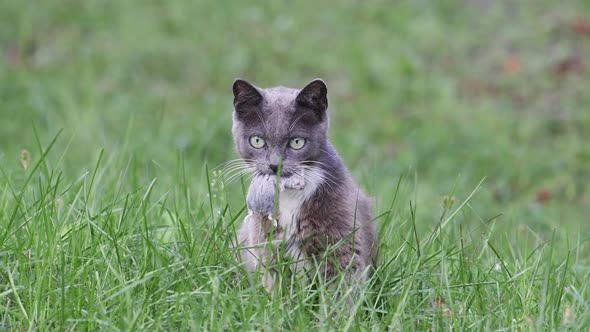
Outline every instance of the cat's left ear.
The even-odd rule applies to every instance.
[[[315,79],[303,88],[299,93],[296,98],[296,102],[301,106],[308,108],[314,111],[321,121],[325,118],[325,114],[328,107],[327,92],[327,87],[323,80],[319,79]]]

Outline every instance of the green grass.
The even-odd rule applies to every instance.
[[[260,4],[195,1],[91,1],[29,2],[10,0],[0,2],[0,330],[335,330],[588,330],[590,326],[590,290],[585,282],[590,276],[590,143],[590,35],[582,26],[590,20],[590,5],[584,0],[555,3],[550,0],[498,1],[473,0],[341,2],[337,3],[268,1]],[[212,170],[235,156],[231,138],[231,85],[235,77],[244,77],[261,86],[284,85],[297,87],[321,76],[329,86],[331,129],[330,137],[358,182],[373,197],[382,251],[374,273],[349,314],[341,300],[333,300],[324,287],[309,288],[289,283],[269,295],[234,262],[229,243],[244,216],[244,185],[240,183],[225,184]]]

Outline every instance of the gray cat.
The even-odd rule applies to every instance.
[[[342,270],[348,282],[362,282],[377,251],[375,228],[371,215],[369,200],[355,183],[333,146],[328,142],[327,88],[323,80],[314,80],[301,90],[282,87],[260,89],[243,80],[237,80],[233,83],[234,105],[232,134],[237,151],[244,162],[255,174],[248,191],[247,204],[249,213],[238,233],[241,260],[250,272],[263,267],[263,283],[267,289],[271,289],[274,283],[270,269],[279,254],[275,247],[283,247],[283,255],[295,261],[292,265],[291,271],[316,271],[319,277],[329,282]],[[273,215],[275,192],[278,196],[277,213]],[[279,170],[280,183],[277,190],[276,181]]]

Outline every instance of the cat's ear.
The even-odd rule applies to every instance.
[[[323,80],[319,79],[315,79],[305,86],[299,93],[296,98],[297,105],[313,110],[320,120],[322,120],[325,118],[325,114],[328,107],[327,92],[327,87]]]
[[[251,107],[259,105],[263,98],[261,93],[256,87],[244,80],[240,79],[236,79],[233,84],[234,104],[236,111],[245,106],[247,107]]]

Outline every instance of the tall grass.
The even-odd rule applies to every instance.
[[[590,8],[587,0],[556,2],[552,0],[493,1],[465,0],[373,2],[264,1],[260,2],[63,0],[59,2],[0,0],[0,330],[447,330],[589,330],[590,296],[586,281],[590,275],[589,221],[590,209],[590,119],[587,69],[590,57]],[[236,77],[245,78],[262,87],[278,85],[300,87],[317,76],[327,81],[330,106],[330,138],[360,186],[371,195],[381,250],[371,279],[360,289],[351,308],[324,287],[297,283],[284,274],[282,286],[267,294],[257,276],[246,275],[229,248],[245,213],[244,199],[248,179],[227,184],[213,170],[235,156],[231,135],[231,84]],[[293,262],[279,261],[283,269]]]
[[[56,139],[33,153],[28,169],[1,168],[5,184],[1,195],[2,291],[2,326],[6,329],[130,330],[225,329],[255,330],[268,329],[335,329],[460,330],[517,329],[521,330],[586,329],[590,323],[585,279],[589,272],[584,253],[587,245],[580,239],[574,243],[557,243],[553,237],[545,241],[529,228],[523,227],[516,230],[519,242],[511,241],[508,234],[493,239],[498,217],[483,220],[471,207],[485,181],[481,181],[462,199],[451,192],[441,208],[440,222],[428,233],[418,232],[415,217],[422,212],[413,197],[414,185],[401,178],[394,184],[391,206],[377,215],[381,250],[374,272],[366,284],[354,291],[358,293],[351,307],[323,285],[315,287],[289,279],[288,274],[280,274],[281,285],[268,294],[256,276],[248,275],[236,261],[230,245],[244,213],[244,204],[234,206],[225,202],[224,196],[236,194],[230,187],[220,188],[219,182],[203,186],[209,200],[196,201],[186,178],[186,167],[180,155],[173,175],[176,180],[171,187],[159,186],[157,176],[143,178],[136,187],[126,186],[130,179],[141,176],[142,168],[133,166],[131,158],[100,153],[93,167],[78,178],[69,180],[62,175],[58,161],[51,163]],[[350,292],[345,283],[340,283],[343,292]]]

